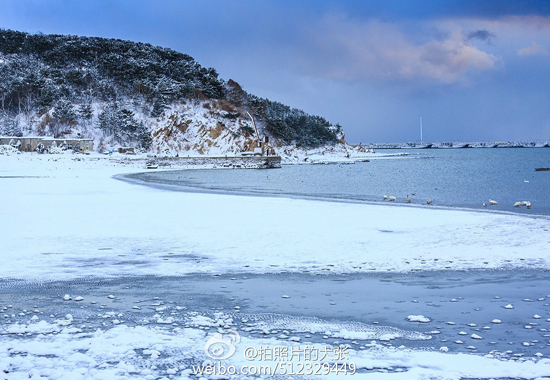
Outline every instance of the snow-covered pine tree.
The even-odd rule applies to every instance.
[[[77,112],[78,118],[82,120],[89,121],[92,119],[93,113],[92,105],[83,103],[79,105]]]
[[[59,123],[67,125],[74,121],[77,116],[72,104],[69,100],[63,98],[59,99],[55,105],[53,116]]]
[[[21,137],[23,134],[18,122],[15,118],[9,117],[8,115],[4,114],[0,116],[0,135],[4,136],[17,137]]]

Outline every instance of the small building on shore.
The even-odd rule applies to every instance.
[[[58,147],[62,146],[66,146],[66,149],[72,150],[79,146],[80,152],[93,151],[93,139],[88,138],[74,139],[67,139],[46,137],[36,136],[38,137],[30,136],[23,137],[9,136],[0,136],[0,145],[10,145],[19,146],[19,150],[22,152],[33,152],[37,150],[39,144],[43,144],[45,148],[49,148],[53,145]]]

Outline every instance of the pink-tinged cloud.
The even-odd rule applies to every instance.
[[[523,48],[518,50],[517,54],[520,56],[544,55],[549,55],[548,51],[542,46],[534,42],[533,42],[531,46]]]
[[[423,34],[418,31],[414,32],[414,37],[395,24],[374,20],[358,21],[343,17],[326,17],[310,29],[308,47],[302,52],[301,66],[304,71],[337,80],[353,81],[362,80],[397,81],[430,80],[447,84],[453,83],[464,79],[468,73],[493,69],[497,60],[495,56],[487,53],[472,45],[465,36],[465,31],[457,27],[449,32],[439,33],[428,30]]]
[[[508,16],[501,19],[497,19],[495,23],[505,25],[510,28],[526,30],[527,29],[535,30],[539,32],[544,34],[550,32],[550,16],[544,16],[532,15],[530,16]]]

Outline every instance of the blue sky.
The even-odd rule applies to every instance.
[[[434,141],[503,141],[550,140],[550,1],[509,1],[505,0],[467,1],[404,1],[248,0],[144,1],[140,0],[50,1],[0,0],[0,27],[35,32],[110,37],[146,42],[171,48],[189,54],[204,66],[215,68],[225,80],[234,79],[249,92],[299,108],[342,125],[350,142],[414,141],[419,139],[419,118],[423,116],[425,140]]]

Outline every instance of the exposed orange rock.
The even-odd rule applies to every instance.
[[[216,139],[221,136],[222,132],[227,128],[222,124],[218,122],[217,126],[215,128],[211,129],[209,133],[209,137],[213,139]]]

